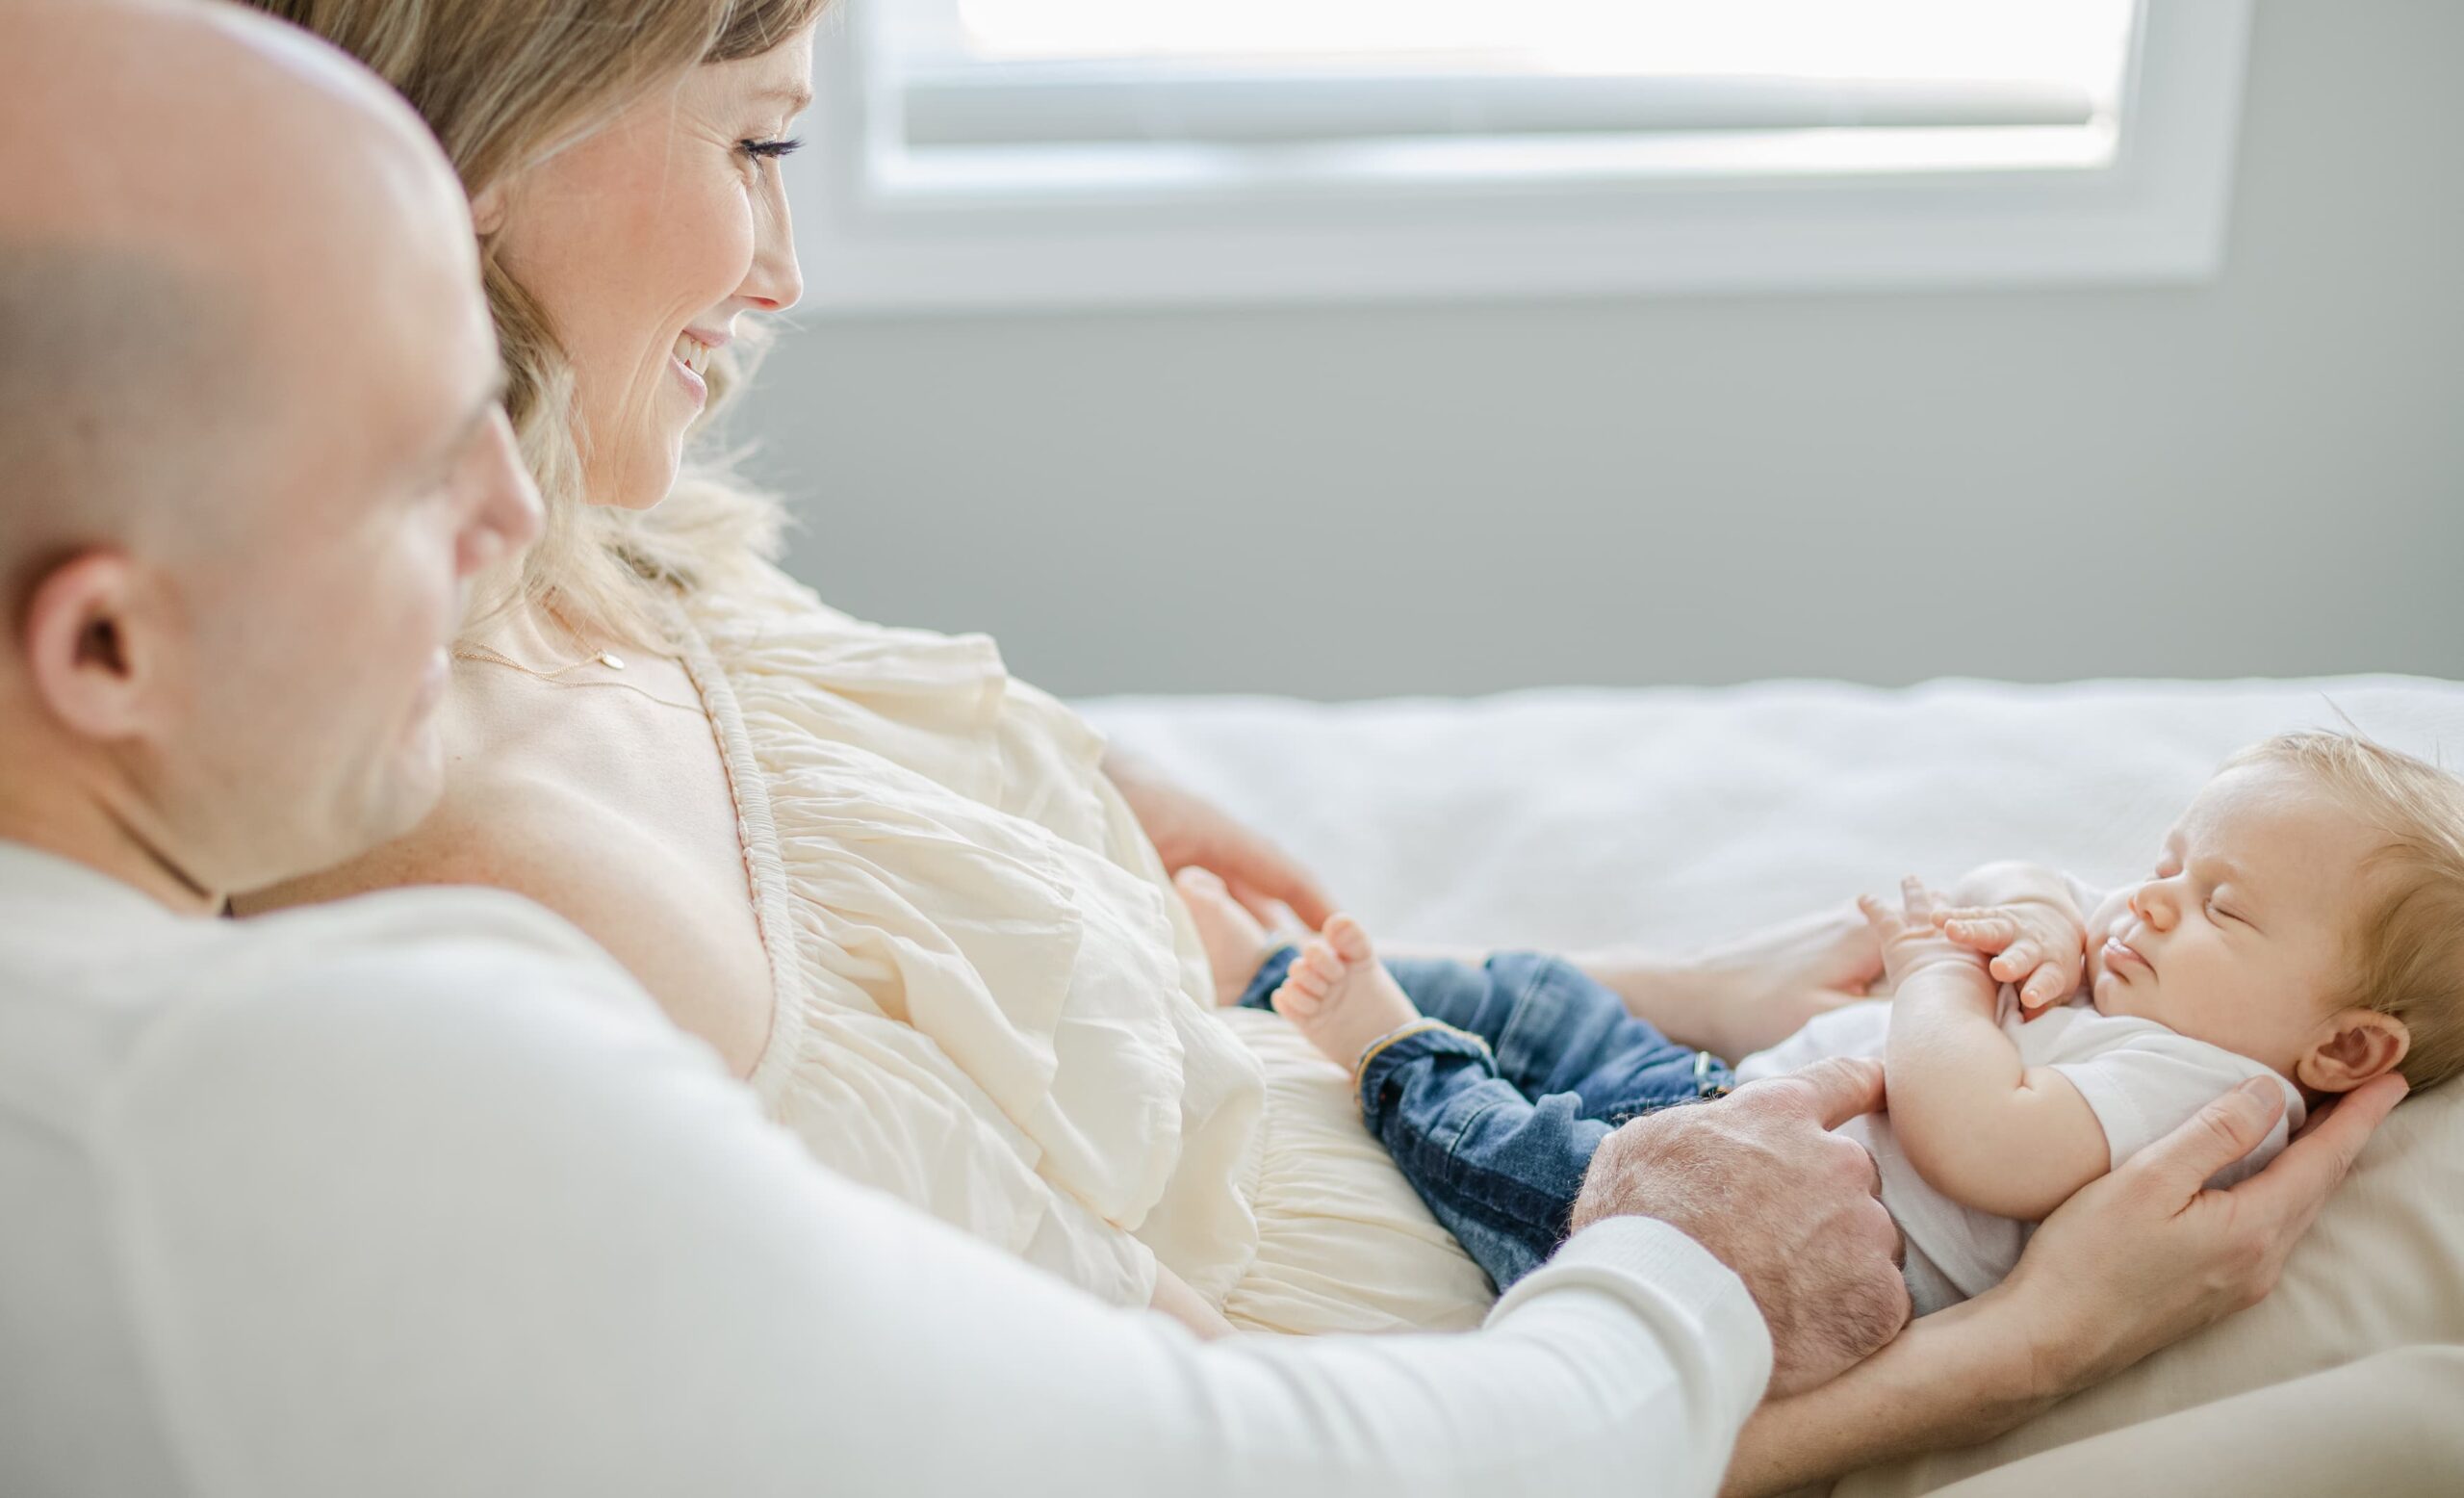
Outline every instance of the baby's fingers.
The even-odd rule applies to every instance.
[[[2066,997],[2076,985],[2075,975],[2066,971],[2061,964],[2049,961],[2037,967],[2018,993],[2022,1010],[2032,1011],[2045,1007]]]
[[[2015,983],[2028,976],[2048,959],[2032,941],[2017,940],[2010,943],[1989,963],[1989,970],[1998,981]]]
[[[2018,938],[2020,927],[2015,917],[1992,911],[1965,909],[1951,911],[1938,917],[1943,934],[1957,943],[1981,952],[2001,952]]]

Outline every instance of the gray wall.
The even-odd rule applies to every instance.
[[[1950,673],[2006,678],[2294,675],[2373,669],[2464,677],[2464,7],[2450,0],[2262,0],[2255,33],[2225,272],[2201,288],[1635,299],[1574,303],[814,321],[776,351],[748,420],[767,444],[756,467],[794,494],[805,523],[791,565],[841,608],[886,621],[994,633],[1016,672],[1061,692],[1262,690],[1327,697],[1815,675],[1891,684]]]

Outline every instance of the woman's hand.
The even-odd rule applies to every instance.
[[[2010,1278],[1995,1293],[2025,1309],[2040,1372],[2056,1395],[2097,1382],[2191,1332],[2259,1301],[2274,1286],[2285,1260],[2380,1123],[2408,1089],[2391,1072],[2341,1098],[2260,1173],[2226,1191],[2207,1191],[2203,1182],[2260,1144],[2284,1110],[2280,1087],[2264,1078],[2245,1082],[2177,1130],[2082,1190],[2040,1226]]]
[[[1270,928],[1280,919],[1271,907],[1279,901],[1314,930],[1333,915],[1334,903],[1312,876],[1283,850],[1205,800],[1117,752],[1108,755],[1103,767],[1155,846],[1168,874],[1193,865],[1210,869],[1222,879],[1232,896]]]
[[[2080,1191],[2041,1225],[2011,1277],[1987,1294],[1915,1321],[1899,1338],[1830,1383],[1794,1397],[1770,1400],[1750,1419],[1722,1487],[1728,1495],[1778,1494],[1886,1459],[1994,1436],[2065,1398],[2266,1295],[2289,1253],[2406,1087],[2392,1073],[2346,1096],[2264,1170],[2226,1192],[2207,1191],[2203,1181],[2262,1141],[2282,1110],[2281,1090],[2262,1079],[2220,1098],[2177,1130]]]

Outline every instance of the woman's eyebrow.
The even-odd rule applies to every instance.
[[[813,100],[812,90],[808,87],[781,85],[760,90],[754,96],[757,99],[781,101],[788,105],[790,114],[800,114],[809,107]]]

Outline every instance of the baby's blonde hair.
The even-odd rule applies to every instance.
[[[2285,764],[2314,777],[2346,802],[2382,840],[2366,861],[2360,918],[2349,939],[2354,987],[2348,1002],[2402,1020],[2411,1044],[2399,1069],[2414,1089],[2427,1087],[2464,1070],[2464,778],[2352,733],[2310,731],[2274,736],[2235,754],[2226,767],[2254,763]]]
[[[612,118],[652,90],[671,85],[694,65],[758,56],[803,32],[830,0],[247,0],[350,52],[402,93],[430,124],[473,197]],[[542,309],[482,237],[484,279],[508,374],[507,411],[547,509],[547,529],[475,623],[508,605],[526,602],[578,632],[654,643],[664,635],[654,594],[709,583],[737,564],[775,552],[783,516],[775,500],[738,480],[724,454],[699,453],[689,460],[671,495],[652,512],[589,505],[582,490],[570,363]],[[694,432],[699,437],[749,374],[749,354],[762,341],[756,330],[712,356],[708,405]]]

